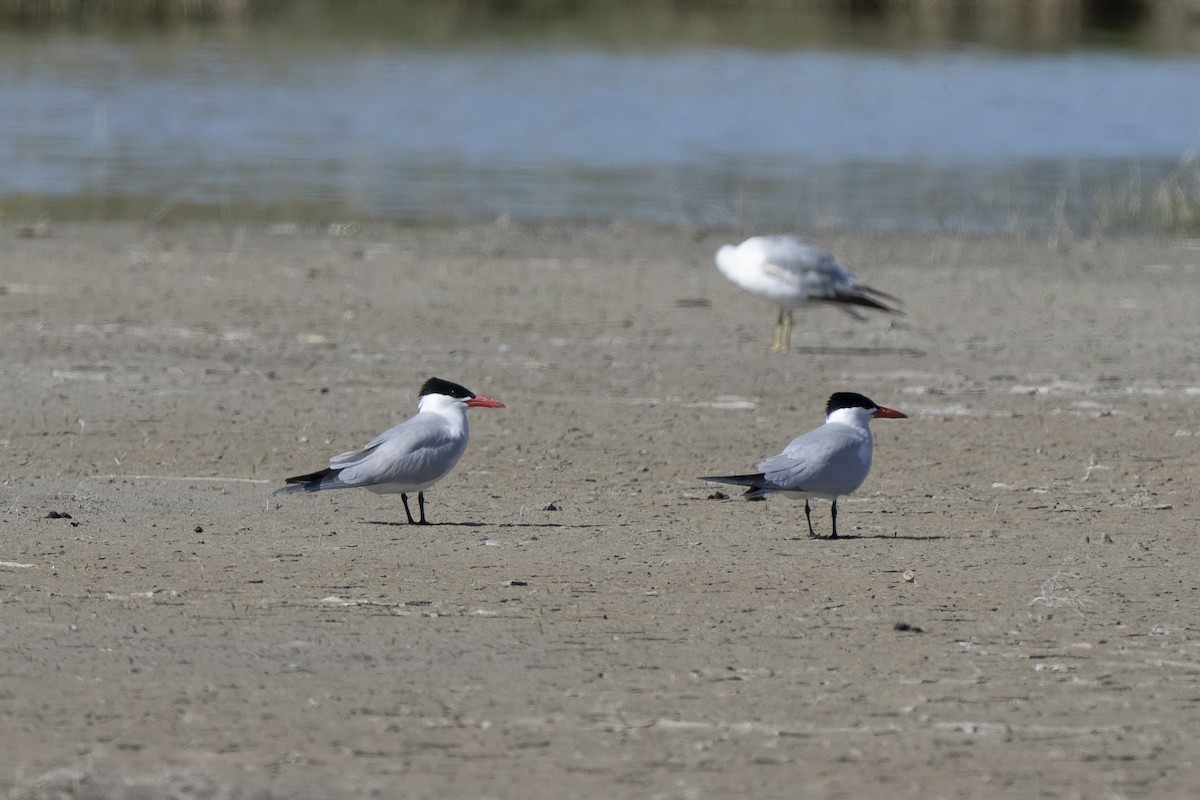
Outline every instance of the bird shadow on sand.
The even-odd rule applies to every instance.
[[[822,346],[793,346],[789,349],[792,354],[805,355],[826,355],[847,357],[852,356],[887,356],[920,358],[927,355],[926,351],[917,348],[897,347],[868,347],[864,346],[852,347]]]
[[[891,540],[924,541],[934,542],[950,538],[942,535],[901,535],[879,534],[840,534],[835,540],[825,535],[814,537],[806,535],[789,537],[791,541],[812,540],[835,542],[846,540],[866,540],[870,539]]]
[[[570,529],[584,529],[601,527],[594,524],[583,524],[571,525],[559,523],[486,523],[474,521],[454,522],[430,522],[423,525],[419,523],[409,523],[401,521],[365,520],[358,521],[362,524],[396,527],[430,528],[437,527],[495,528]]]

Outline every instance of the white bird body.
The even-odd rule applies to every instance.
[[[316,472],[287,479],[288,485],[273,493],[311,492],[347,488],[364,488],[378,494],[400,493],[410,523],[414,522],[408,506],[407,493],[417,491],[422,523],[426,522],[424,512],[424,491],[446,476],[457,464],[466,450],[469,438],[469,428],[466,411],[468,407],[503,408],[503,404],[489,397],[477,396],[461,386],[434,377],[423,385],[418,402],[418,413],[377,436],[361,449],[347,452],[331,457],[328,468]]]
[[[891,296],[861,283],[848,268],[838,262],[832,253],[793,235],[754,236],[737,245],[723,245],[716,253],[716,264],[722,275],[742,289],[767,299],[780,308],[772,351],[785,353],[789,350],[793,310],[812,302],[832,303],[860,320],[855,305],[895,313],[901,312],[877,299],[897,300]]]
[[[860,394],[837,392],[828,399],[826,423],[794,439],[779,454],[766,458],[757,464],[758,474],[705,477],[709,480],[749,487],[746,496],[755,499],[778,493],[796,500],[804,499],[810,535],[816,536],[811,524],[811,512],[808,500],[815,497],[830,499],[833,528],[830,538],[837,538],[837,499],[858,490],[870,472],[873,454],[873,439],[868,422],[875,418],[906,418],[903,413],[874,403]]]

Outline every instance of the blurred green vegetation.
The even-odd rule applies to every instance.
[[[1123,185],[1107,188],[1091,201],[1094,215],[1089,231],[1104,233],[1138,231],[1195,235],[1200,231],[1200,156],[1189,156],[1181,161],[1173,172],[1164,180],[1147,184],[1136,175]]]
[[[1193,156],[1183,159],[1166,179],[1144,180],[1134,173],[1128,179],[1085,189],[1064,185],[1055,197],[1040,205],[1020,206],[1014,199],[1014,215],[1009,221],[1011,231],[1066,231],[1079,236],[1158,234],[1194,236],[1200,233],[1200,157]],[[0,197],[0,223],[27,227],[52,221],[87,220],[95,222],[141,220],[154,224],[209,221],[233,224],[264,224],[283,223],[325,226],[346,221],[379,220],[369,211],[345,202],[315,202],[292,197],[261,204],[245,198],[213,203],[145,196],[93,195],[87,193],[65,197],[18,195]],[[408,226],[443,225],[447,218],[417,215],[391,221]]]
[[[900,48],[975,45],[1022,51],[1052,50],[1080,46],[1128,47],[1161,51],[1200,50],[1200,0],[0,0],[0,31],[37,31],[64,27],[119,34],[185,27],[205,27],[242,34],[266,32],[313,39],[391,40],[435,45],[491,38],[526,39],[550,43],[637,46],[672,44],[728,44],[760,47],[837,46]]]

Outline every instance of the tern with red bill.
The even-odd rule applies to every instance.
[[[417,523],[409,510],[408,493],[417,492],[420,515],[419,524],[426,524],[424,491],[446,476],[457,464],[467,447],[469,432],[466,409],[470,407],[503,408],[504,404],[490,397],[479,396],[460,385],[437,378],[431,378],[422,385],[418,400],[418,413],[377,436],[362,449],[331,457],[327,469],[286,479],[288,485],[277,490],[272,494],[306,492],[359,487],[379,494],[400,493],[409,524]]]
[[[906,414],[877,404],[861,394],[837,391],[827,402],[825,424],[794,439],[778,454],[765,459],[756,466],[759,472],[752,474],[704,477],[706,480],[749,487],[744,496],[756,500],[778,492],[795,500],[804,499],[809,536],[817,537],[811,522],[810,498],[821,497],[831,499],[832,532],[828,538],[837,538],[837,499],[856,491],[867,477],[872,463],[873,443],[869,422],[876,418],[906,418]]]
[[[879,299],[898,302],[897,298],[862,284],[847,267],[839,263],[832,253],[794,236],[778,235],[751,237],[737,246],[723,245],[716,253],[716,263],[721,274],[742,289],[765,298],[779,307],[771,352],[785,353],[789,352],[794,310],[812,301],[833,304],[861,321],[862,317],[856,310],[856,306],[898,314],[903,313]]]

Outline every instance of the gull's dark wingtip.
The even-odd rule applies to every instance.
[[[895,296],[878,289],[859,283],[856,287],[869,294],[883,298],[894,303],[903,304],[903,300]]]
[[[900,309],[887,304],[869,295],[873,294],[896,303],[903,303],[899,299],[862,285],[855,287],[861,291],[853,294],[839,295],[827,299],[831,302],[846,305],[853,305],[866,307],[885,312],[904,316],[904,312]]]

